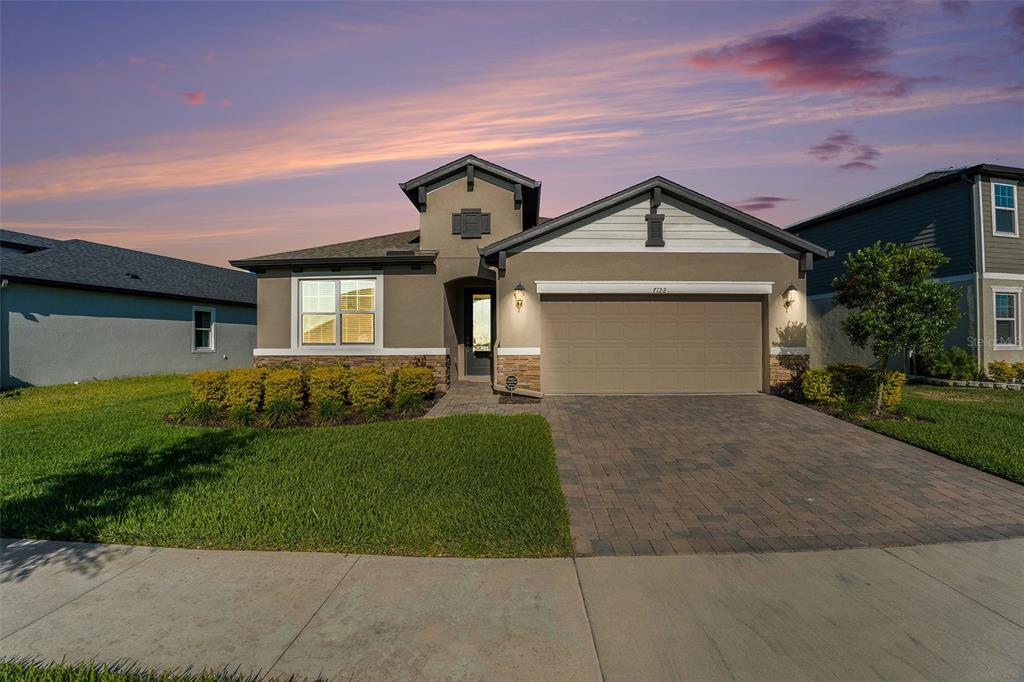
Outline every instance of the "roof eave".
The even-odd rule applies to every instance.
[[[345,266],[432,263],[436,260],[437,254],[428,254],[403,255],[389,256],[337,257],[298,258],[284,259],[249,259],[229,261],[232,266],[252,272],[269,268],[284,268],[326,266]]]
[[[29,284],[115,293],[206,303],[217,303],[256,308],[255,299],[251,302],[232,299],[196,296],[181,294],[89,284],[84,283],[43,278],[4,274],[0,273],[0,278],[13,282]]]

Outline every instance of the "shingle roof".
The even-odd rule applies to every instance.
[[[436,252],[419,250],[419,230],[410,230],[401,232],[297,250],[235,260],[230,261],[233,266],[244,268],[265,267],[269,266],[318,262],[324,263],[334,261],[341,262],[359,260],[384,260],[401,258],[420,259],[432,259]]]
[[[1011,177],[1020,177],[1022,169],[1014,167],[1001,166],[990,164],[976,164],[969,166],[953,167],[930,171],[911,179],[841,205],[828,211],[790,225],[786,229],[792,231],[796,231],[838,216],[856,211],[878,203],[883,203],[888,199],[894,199],[897,195],[912,194],[956,179],[963,175],[972,176],[978,173],[994,173]]]
[[[184,260],[81,240],[56,240],[8,230],[0,230],[0,245],[7,247],[0,258],[0,276],[8,279],[50,283],[68,286],[112,290],[176,298],[256,305],[256,278],[246,273]],[[15,252],[18,246],[34,247],[38,250],[22,253]]]

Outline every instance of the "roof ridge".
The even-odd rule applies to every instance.
[[[235,273],[245,274],[234,268],[229,268],[156,253],[88,240],[74,238],[76,239],[56,240],[63,244],[81,244],[137,254],[152,258],[176,262]]]

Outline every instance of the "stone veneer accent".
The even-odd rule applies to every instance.
[[[353,368],[374,365],[381,365],[388,371],[404,366],[427,366],[433,370],[436,388],[443,391],[449,390],[450,382],[450,359],[448,355],[392,355],[370,356],[343,356],[331,355],[329,356],[256,356],[254,360],[257,367],[274,367],[283,365],[306,366],[325,366],[340,365]]]
[[[496,374],[495,383],[500,387],[504,387],[507,375],[515,375],[518,379],[517,390],[522,389],[540,392],[540,355],[498,355],[496,359]]]
[[[809,355],[769,355],[769,391],[774,392],[784,391],[791,387],[792,382],[796,381],[809,367],[810,360]]]

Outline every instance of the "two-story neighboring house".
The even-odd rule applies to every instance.
[[[834,251],[834,255],[808,275],[808,341],[814,365],[843,362],[871,363],[870,353],[850,346],[839,326],[846,311],[832,306],[832,279],[842,272],[844,259],[850,253],[879,241],[931,246],[942,251],[951,261],[936,272],[937,279],[955,285],[961,292],[960,305],[963,313],[959,325],[946,339],[947,346],[960,345],[976,355],[981,369],[993,360],[1024,361],[1022,341],[1022,290],[1024,286],[1024,238],[1021,234],[1020,205],[1024,197],[1024,169],[988,164],[934,171],[790,226],[789,231]]]
[[[539,217],[541,182],[474,156],[465,156],[399,185],[419,216],[418,229],[359,240],[232,261],[258,275],[257,364],[302,363],[393,366],[418,362],[434,368],[437,383],[477,378],[502,389],[513,376],[521,393],[656,393],[765,391],[790,377],[790,368],[806,357],[804,276],[827,251],[800,237],[658,176],[547,221]]]

